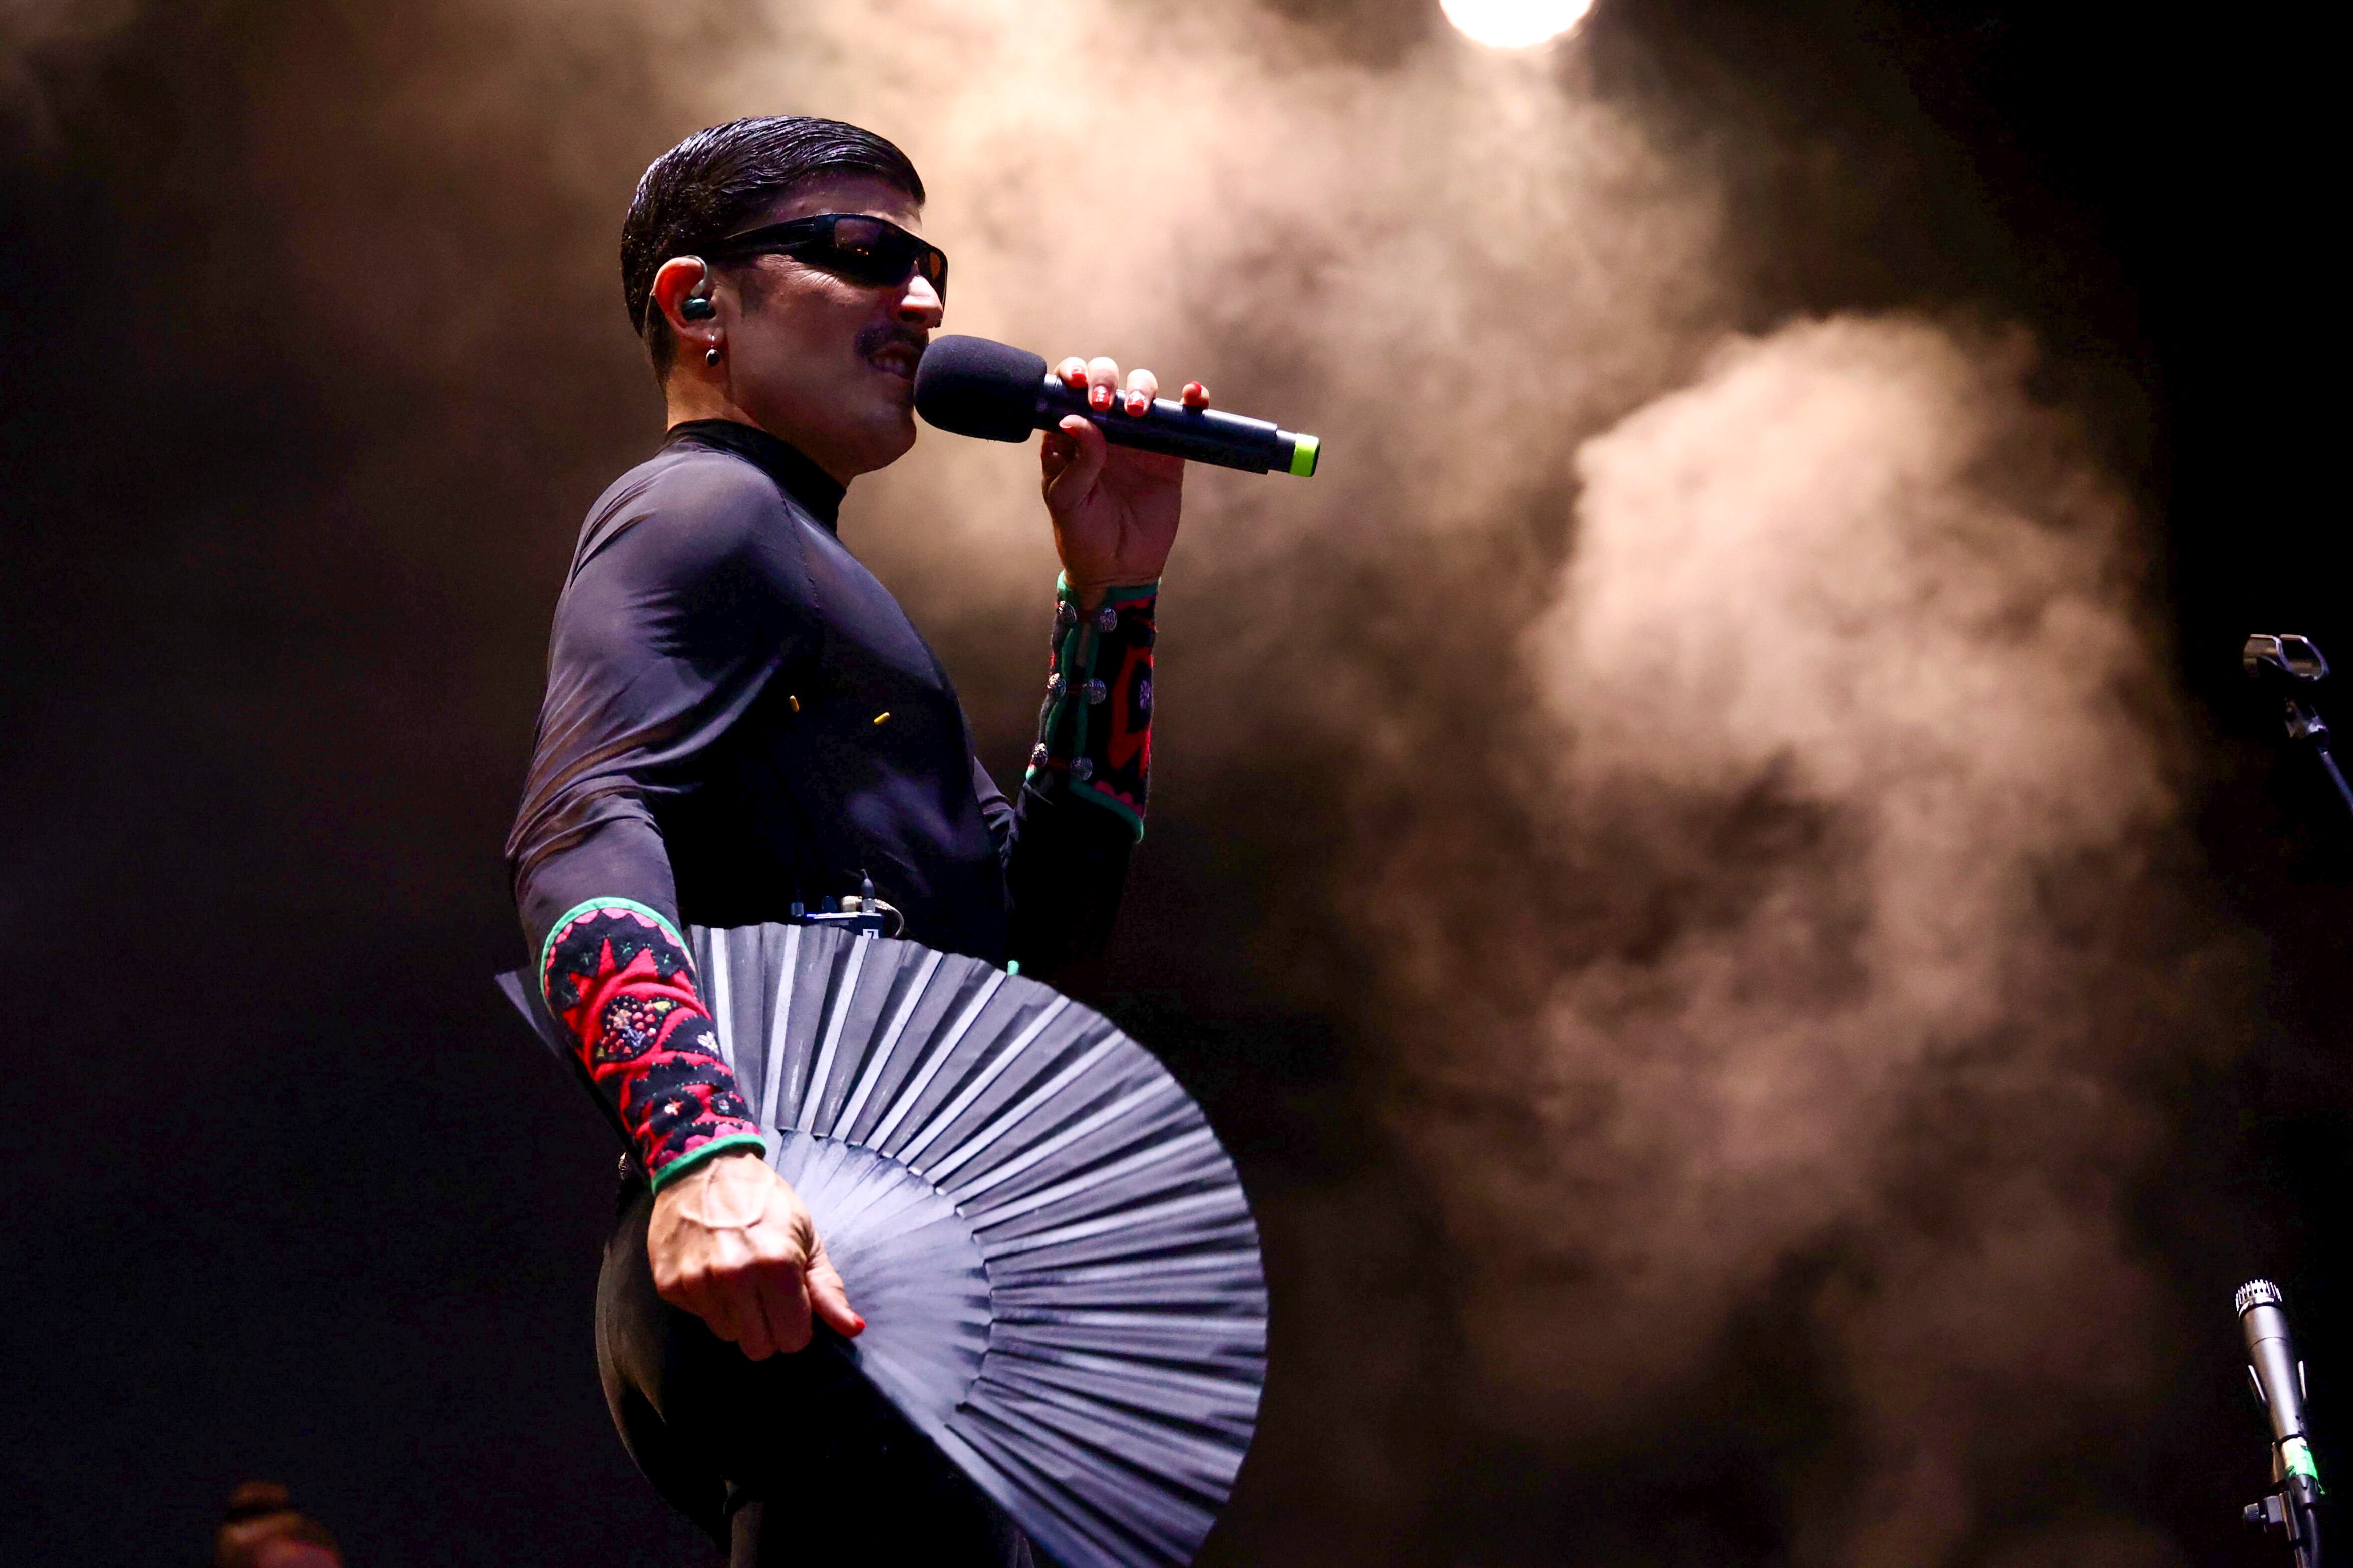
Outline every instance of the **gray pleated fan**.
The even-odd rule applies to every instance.
[[[864,1373],[1018,1521],[1035,1544],[1068,1568],[1189,1563],[1226,1500],[1253,1432],[1265,1366],[1266,1296],[1256,1231],[1233,1168],[1198,1106],[1148,1053],[1102,1016],[1045,986],[972,959],[819,927],[771,925],[689,931],[706,1000],[744,1094],[776,1141],[770,1161],[804,1198],[868,1328],[853,1345]],[[520,973],[501,980],[544,1035],[554,1028]]]

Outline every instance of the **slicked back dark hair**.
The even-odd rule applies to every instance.
[[[658,374],[667,372],[675,344],[667,320],[649,305],[653,279],[663,263],[676,256],[698,254],[717,240],[745,226],[797,185],[823,175],[871,176],[907,193],[920,205],[925,198],[921,178],[902,151],[880,135],[844,122],[806,116],[773,116],[739,120],[696,132],[654,161],[638,183],[624,227],[620,257],[625,301],[634,329],[644,339]]]

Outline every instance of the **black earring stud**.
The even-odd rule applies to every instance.
[[[715,367],[721,361],[721,349],[714,343],[706,352],[704,358],[707,365]]]

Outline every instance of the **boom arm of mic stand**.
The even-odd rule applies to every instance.
[[[2290,737],[2308,742],[2349,814],[2353,814],[2353,792],[2333,754],[2328,740],[2327,727],[2317,712],[2291,699],[2287,702],[2287,728]]]
[[[2327,723],[2307,698],[2331,671],[2327,660],[2311,638],[2298,634],[2258,634],[2250,635],[2242,648],[2242,667],[2249,677],[2263,683],[2284,698],[2286,731],[2292,740],[2309,743],[2349,815],[2353,816],[2353,790],[2332,753]]]

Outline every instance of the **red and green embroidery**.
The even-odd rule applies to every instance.
[[[1054,637],[1050,645],[1048,689],[1026,781],[1043,791],[1059,787],[1122,816],[1141,839],[1148,789],[1157,584],[1112,590],[1094,612],[1082,611],[1065,581],[1059,587]]]
[[[556,921],[543,948],[539,979],[550,1011],[568,1030],[598,1091],[615,1106],[655,1187],[723,1150],[764,1148],[764,1142],[719,1046],[711,1018],[699,1000],[691,952],[678,933],[658,912],[626,900],[608,899],[585,902]]]

